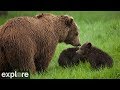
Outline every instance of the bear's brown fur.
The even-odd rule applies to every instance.
[[[52,58],[55,51],[55,49],[58,43],[63,42],[67,43],[65,44],[70,44],[74,46],[76,46],[80,45],[78,37],[78,29],[76,25],[74,19],[69,16],[63,16],[65,15],[59,16],[51,14],[42,14],[32,17],[22,16],[24,17],[17,17],[7,21],[2,27],[0,30],[0,71],[8,71],[17,69],[18,70],[29,70],[34,73],[34,72],[39,71],[45,71],[48,66]],[[6,67],[8,66],[9,68]]]
[[[75,47],[73,48],[68,48],[62,51],[60,54],[58,61],[59,66],[64,67],[70,67],[76,65],[77,65],[81,62],[80,61],[84,62],[85,59],[83,57],[76,53],[77,50],[79,50],[79,47]]]
[[[79,53],[77,54],[84,56],[82,57],[86,58],[87,61],[91,64],[92,68],[99,69],[101,67],[106,67],[104,66],[111,67],[113,66],[113,61],[111,57],[105,52],[93,46],[92,45],[90,42],[87,42],[81,46],[79,50],[76,51],[76,53]]]

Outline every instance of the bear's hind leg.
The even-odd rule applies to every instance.
[[[35,59],[35,63],[36,69],[38,72],[42,72],[46,71],[47,68],[52,58],[52,55],[50,55],[46,56],[41,54],[41,55],[36,58]]]
[[[6,51],[6,57],[8,62],[13,69],[13,70],[24,71],[29,71],[33,73],[37,72],[36,71],[36,69],[34,61],[34,53],[32,49],[31,47],[31,49],[27,48],[24,49],[20,48],[16,48],[18,49],[13,49]]]
[[[24,71],[29,71],[34,74],[36,72],[36,68],[34,63],[34,59],[29,57],[28,55],[28,58],[25,54],[25,56],[21,56],[21,58],[16,58],[16,61],[14,62],[9,62],[13,69],[13,70]]]

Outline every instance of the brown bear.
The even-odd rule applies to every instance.
[[[76,65],[77,65],[81,62],[79,61],[85,62],[85,59],[80,55],[75,52],[80,49],[78,48],[80,47],[76,47],[72,48],[68,48],[64,50],[61,52],[58,60],[59,66],[66,68],[64,67],[70,67]]]
[[[96,48],[98,47],[92,46],[93,45],[89,42],[86,42],[86,43],[82,45],[79,49],[79,50],[76,51],[77,54],[78,52],[78,54],[83,56],[85,59],[86,57],[86,59],[90,64],[92,67],[92,68],[97,69],[99,69],[101,66],[102,68],[106,66],[108,67],[112,67],[113,65],[113,61],[111,57],[105,52],[100,49]]]
[[[39,72],[42,71],[46,70],[54,54],[56,47],[58,43],[65,42],[66,44],[70,44],[74,46],[78,46],[80,45],[79,41],[78,32],[78,28],[75,22],[72,17],[68,16],[62,15],[44,14],[40,14],[32,17],[22,16],[24,17],[18,17],[8,20],[0,29],[0,71],[21,70],[19,71],[24,70],[24,71],[28,70],[34,73],[37,71]]]

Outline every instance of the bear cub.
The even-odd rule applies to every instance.
[[[64,67],[70,67],[76,65],[78,65],[80,61],[80,60],[84,62],[84,58],[80,55],[75,52],[80,49],[78,48],[80,47],[76,47],[72,48],[68,48],[62,51],[60,55],[58,60],[59,66],[66,68]]]
[[[111,57],[105,52],[93,46],[92,45],[90,42],[86,42],[86,43],[82,45],[79,49],[80,50],[78,50],[75,52],[81,56],[84,56],[82,57],[86,58],[86,60],[90,63],[91,67],[95,69],[99,69],[101,66],[102,68],[106,66],[108,67],[112,67],[113,65],[113,61]]]

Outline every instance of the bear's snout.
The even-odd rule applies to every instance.
[[[80,42],[77,46],[81,46]]]

